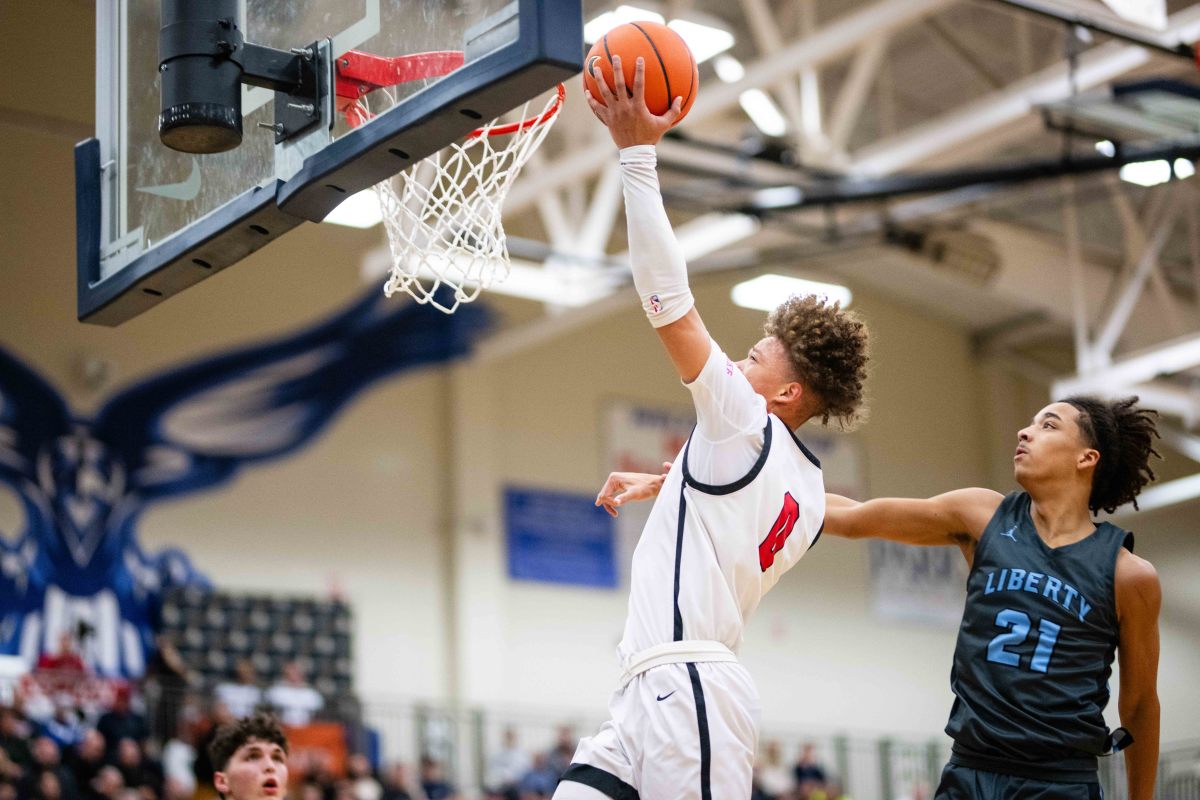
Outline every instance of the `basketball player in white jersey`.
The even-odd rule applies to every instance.
[[[658,187],[654,146],[680,114],[679,101],[661,118],[650,113],[643,100],[644,66],[639,59],[632,94],[627,93],[618,58],[614,58],[615,93],[599,81],[605,106],[589,96],[590,107],[607,126],[620,151],[633,277],[645,311],[696,406],[697,426],[667,476],[633,557],[628,619],[618,651],[624,673],[610,703],[611,719],[593,736],[583,739],[554,796],[555,800],[711,800],[744,800],[750,796],[760,703],[753,681],[736,659],[745,623],[764,595],[817,540],[826,510],[820,464],[792,432],[808,419],[853,421],[861,405],[867,342],[865,327],[849,314],[814,297],[790,298],[769,316],[763,337],[742,361],[732,362],[710,337],[693,303],[683,258],[669,224]]]

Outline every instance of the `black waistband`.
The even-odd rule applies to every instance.
[[[950,762],[955,765],[984,771],[1036,780],[1069,783],[1094,783],[1098,781],[1098,765],[1095,757],[1085,756],[1048,762],[1027,762],[983,755],[969,751],[957,743],[953,746]]]

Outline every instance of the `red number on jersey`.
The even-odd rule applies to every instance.
[[[783,506],[776,520],[765,538],[759,545],[760,567],[764,572],[773,565],[775,554],[783,548],[799,517],[799,505],[790,493],[785,493]]]

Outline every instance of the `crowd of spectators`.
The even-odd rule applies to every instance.
[[[817,758],[815,746],[809,742],[802,745],[797,760],[789,765],[784,758],[778,741],[767,741],[756,765],[752,800],[849,800],[836,781],[832,780]]]
[[[501,747],[488,758],[482,787],[486,800],[544,800],[551,797],[562,775],[569,766],[578,740],[570,727],[563,726],[558,729],[553,746],[549,750],[530,753],[520,748],[515,730],[508,728],[503,733]]]

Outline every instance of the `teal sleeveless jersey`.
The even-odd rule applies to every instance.
[[[1020,491],[1005,497],[978,541],[967,585],[967,598],[955,652],[951,681],[956,699],[945,731],[954,739],[952,763],[987,771],[1055,781],[1096,781],[1097,757],[1109,751],[1109,732],[1101,713],[1109,699],[1108,681],[1119,634],[1114,589],[1115,562],[1122,545],[1132,550],[1132,534],[1104,522],[1094,533],[1075,543],[1052,550],[1040,539],[1030,516],[1030,495]]]

